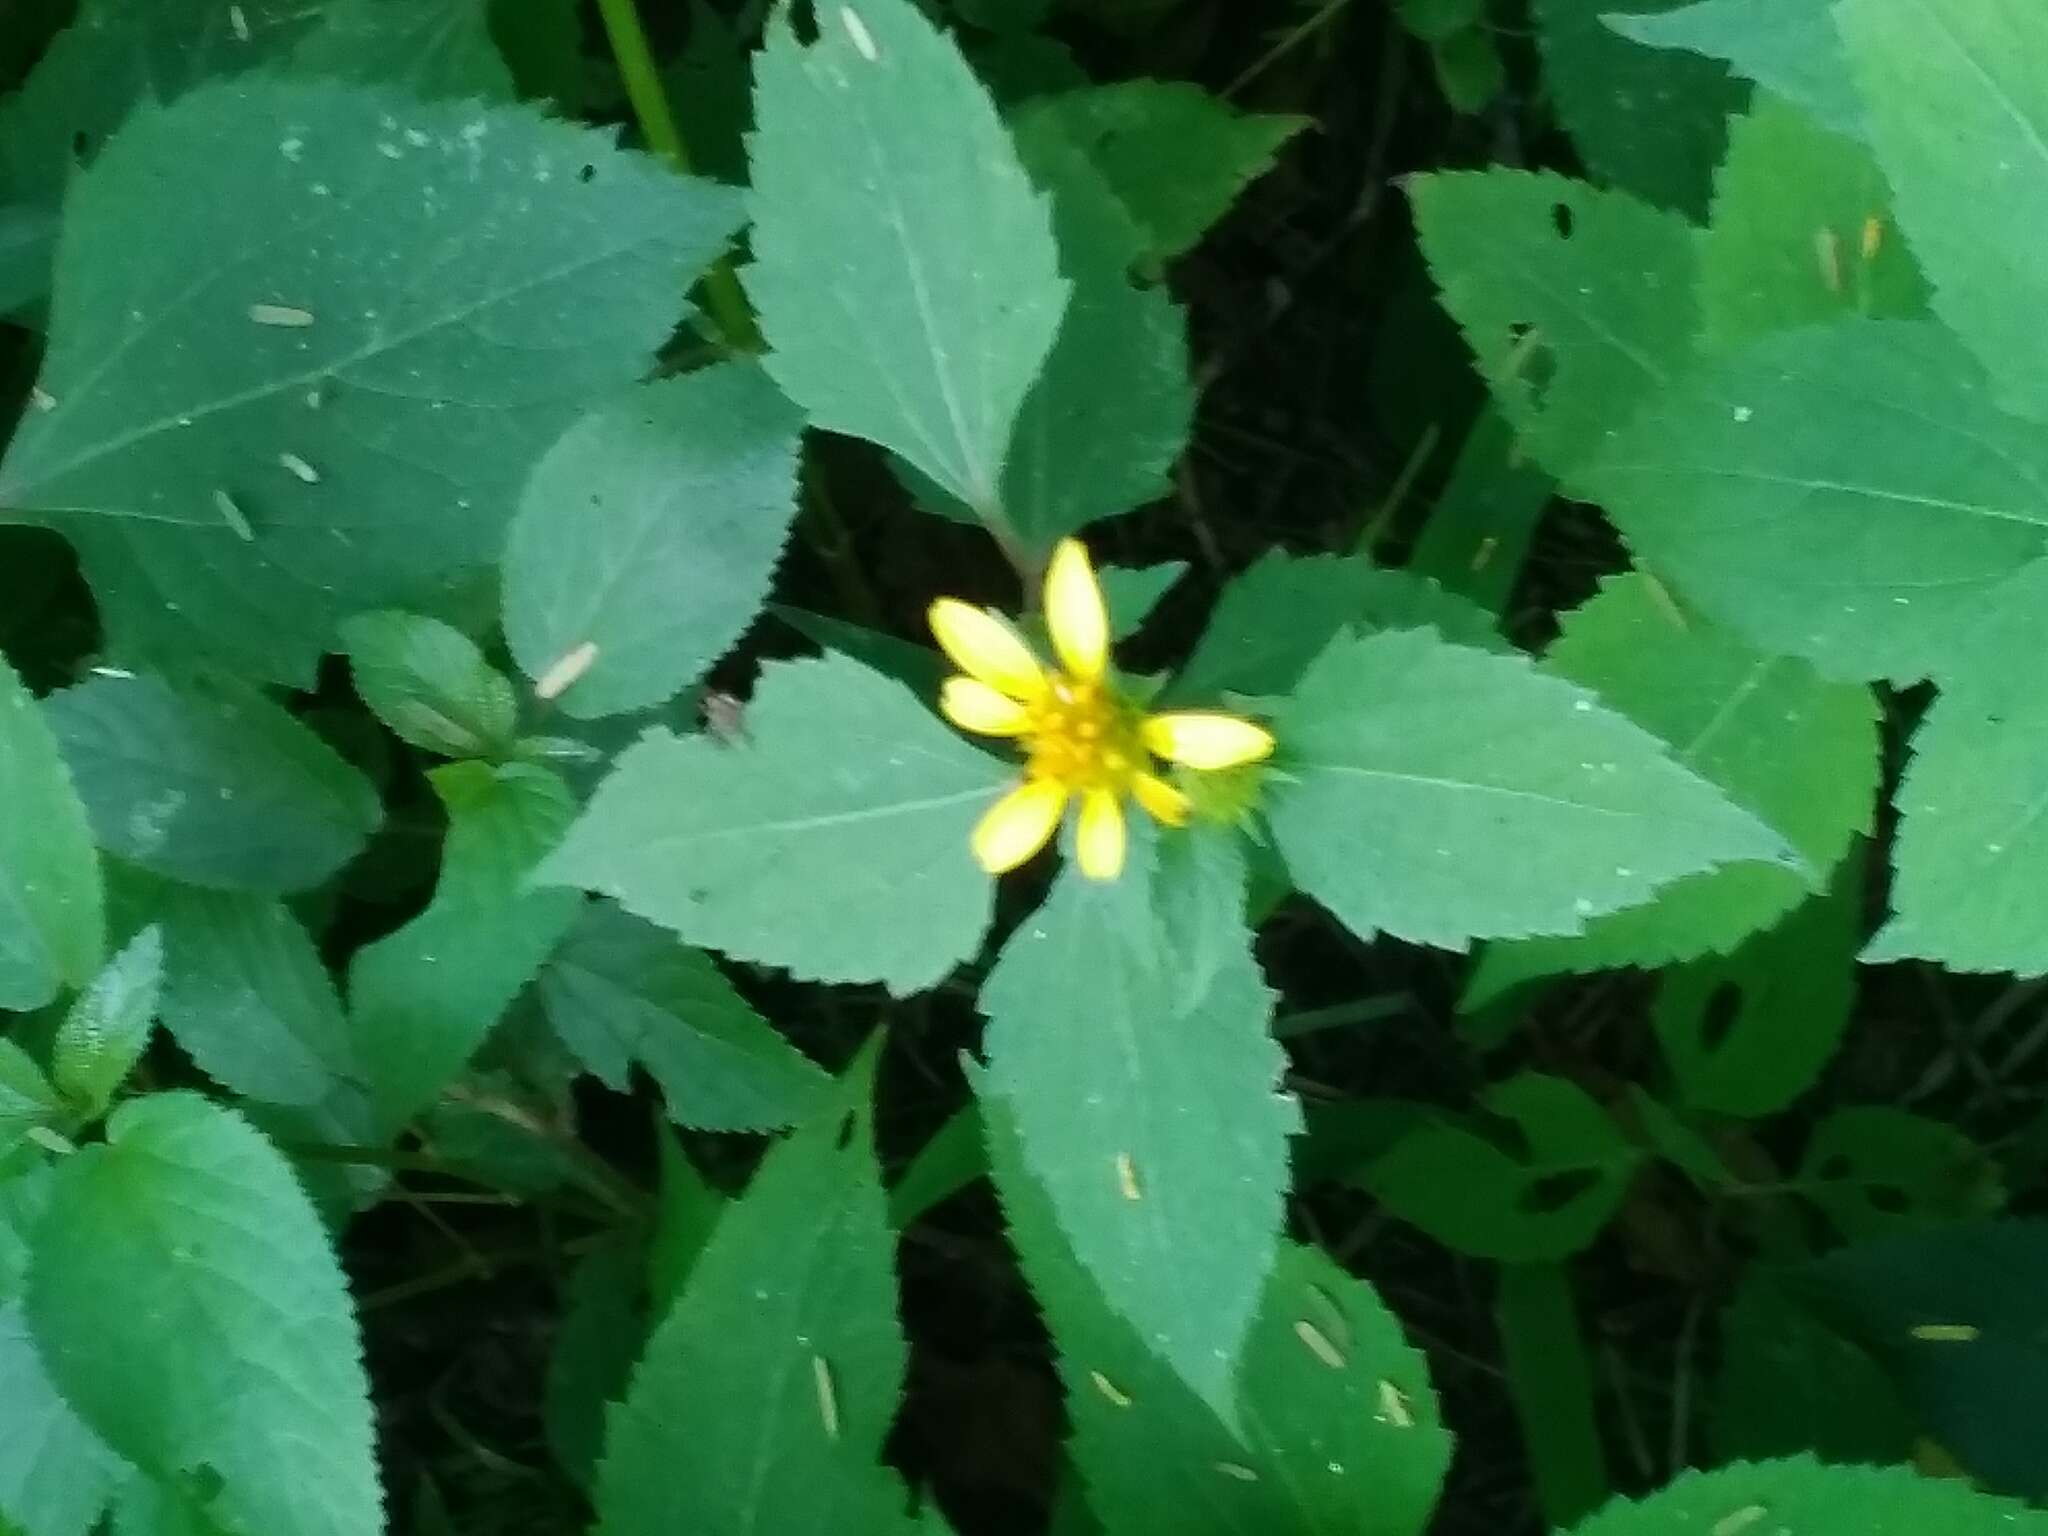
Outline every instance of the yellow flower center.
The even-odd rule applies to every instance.
[[[1028,721],[1019,737],[1028,757],[1028,776],[1058,783],[1074,791],[1102,789],[1124,796],[1137,774],[1151,768],[1151,758],[1142,741],[1140,715],[1104,684],[1054,674],[1043,694],[1028,706]]]

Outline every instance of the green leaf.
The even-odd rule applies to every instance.
[[[1841,1250],[1792,1272],[1800,1293],[1850,1341],[1865,1348],[1883,1367],[1928,1434],[1966,1467],[1973,1478],[1995,1490],[2038,1500],[2048,1487],[2032,1426],[2039,1422],[2048,1375],[2048,1308],[2048,1226],[2034,1219],[1910,1234]]]
[[[656,1207],[646,1257],[646,1287],[654,1316],[664,1317],[685,1285],[728,1206],[727,1198],[704,1178],[673,1134],[663,1128],[656,1131],[658,1178]]]
[[[1018,113],[1019,134],[1027,143],[1041,135],[1057,135],[1085,156],[1133,219],[1141,241],[1123,259],[1154,269],[1191,249],[1228,209],[1245,186],[1268,170],[1282,146],[1309,125],[1310,118],[1241,113],[1197,86],[1185,82],[1140,79],[1070,91],[1032,101]]]
[[[1923,1478],[1904,1468],[1828,1467],[1804,1458],[1733,1466],[1708,1473],[1688,1472],[1662,1491],[1638,1503],[1620,1498],[1574,1530],[1573,1536],[1660,1536],[1669,1531],[1696,1528],[1705,1532],[1759,1509],[1746,1523],[1774,1533],[1781,1528],[1805,1536],[1921,1536],[1932,1531],[1947,1536],[2038,1536],[2048,1529],[2048,1515],[1976,1491],[1960,1480]]]
[[[590,906],[539,976],[539,994],[551,1025],[587,1069],[618,1091],[628,1088],[632,1064],[641,1063],[660,1086],[671,1118],[679,1125],[714,1131],[765,1131],[804,1120],[830,1082],[828,1075],[787,1041],[734,989],[709,956],[608,903]]]
[[[1101,173],[1053,120],[1028,114],[1017,126],[1017,148],[1025,169],[1050,196],[1061,265],[1073,288],[1055,341],[1017,416],[1001,478],[1001,512],[1006,529],[1033,551],[1048,551],[1060,537],[1158,498],[1169,489],[1168,473],[1186,446],[1194,409],[1184,313],[1164,288],[1134,285],[1129,269],[1140,234]]]
[[[1700,297],[1704,342],[1721,349],[1773,331],[1861,316],[1911,319],[1926,313],[1927,287],[1910,250],[1890,220],[1890,188],[1867,147],[1816,124],[1806,112],[1762,92],[1751,112],[1731,124],[1729,153],[1717,177],[1711,224],[1700,244]]]
[[[700,675],[741,636],[765,601],[796,507],[800,418],[758,368],[729,365],[644,386],[588,413],[541,458],[523,492],[504,563],[503,618],[511,653],[530,678],[547,680],[563,659],[585,651],[593,658],[559,696],[559,707],[575,719],[625,713],[663,704]]]
[[[12,668],[0,658],[0,802],[8,809],[0,819],[0,1008],[27,1012],[51,1002],[62,987],[82,985],[98,968],[105,940],[101,873],[86,816],[48,724]]]
[[[1736,72],[1800,106],[1824,127],[1860,140],[1867,136],[1863,104],[1832,14],[1834,0],[1701,0],[1649,14],[1604,15],[1601,21],[1621,36],[1654,48],[1678,48],[1728,62]]]
[[[123,1461],[80,1420],[51,1381],[30,1335],[22,1303],[12,1298],[0,1304],[0,1378],[7,1386],[0,1398],[0,1530],[10,1522],[25,1536],[90,1536],[118,1484],[132,1474]]]
[[[56,1128],[72,1119],[66,1106],[37,1062],[12,1040],[0,1036],[0,1158],[15,1151],[28,1134],[40,1127]]]
[[[316,886],[356,855],[382,816],[373,786],[304,725],[257,691],[227,685],[175,684],[157,676],[107,672],[46,699],[44,713],[62,749],[99,845],[110,853],[165,877],[216,889],[285,892]]]
[[[640,1302],[644,1266],[638,1244],[614,1240],[596,1248],[576,1264],[563,1288],[561,1318],[548,1359],[543,1415],[547,1438],[558,1462],[586,1490],[591,1486],[602,1450],[607,1409],[621,1398],[648,1335]]]
[[[2036,417],[2048,410],[2048,369],[2028,332],[2048,297],[2048,278],[2022,254],[2033,250],[2048,214],[2048,12],[2020,0],[1845,0],[1834,9],[1867,109],[1872,139],[1896,197],[1899,219],[1934,287],[1933,309],[1982,362],[2013,409]]]
[[[1171,686],[1171,697],[1209,702],[1228,694],[1257,698],[1286,694],[1339,634],[1432,626],[1447,640],[1505,650],[1492,616],[1467,600],[1443,591],[1432,581],[1402,571],[1377,568],[1364,558],[1329,555],[1295,556],[1276,550],[1267,552],[1225,588],[1196,649]]]
[[[60,221],[52,211],[26,204],[0,207],[0,315],[9,315],[35,302],[47,289]],[[0,105],[0,127],[8,121],[4,105]]]
[[[58,213],[81,159],[90,159],[137,105],[146,101],[169,102],[209,78],[249,70],[281,57],[318,18],[319,9],[300,0],[244,0],[235,13],[213,0],[155,0],[145,5],[119,0],[85,0],[74,23],[54,37],[18,93],[0,100],[0,203],[19,202],[48,216],[46,237],[18,256],[16,291],[25,301],[48,290]],[[15,307],[0,295],[0,312]]]
[[[2007,686],[1971,685],[1941,692],[1913,735],[1912,755],[1894,799],[1902,823],[1893,846],[1892,914],[1863,954],[1871,962],[1925,957],[1957,971],[2008,971],[2031,975],[2048,972],[2048,935],[2031,916],[2048,866],[2048,760],[2041,751],[2042,731],[2048,724],[2048,704],[2018,675]]]
[[[1865,861],[1852,857],[1842,864],[1834,891],[1807,903],[1727,957],[1705,960],[1666,974],[1652,1014],[1653,1026],[1683,1100],[1694,1109],[1755,1119],[1784,1109],[1815,1081],[1832,1058],[1847,1029],[1855,990],[1855,957],[1862,931]]]
[[[492,756],[508,750],[517,729],[517,704],[510,682],[487,662],[474,640],[440,620],[394,610],[359,615],[344,622],[340,631],[358,693],[381,721],[401,739],[426,751],[457,758]]]
[[[298,71],[369,83],[387,82],[405,87],[421,98],[443,97],[509,99],[515,95],[513,79],[491,35],[491,0],[327,0],[319,25],[294,48],[289,62]]]
[[[759,1536],[809,1530],[884,1531],[905,1502],[902,1488],[878,1462],[901,1392],[907,1350],[896,1317],[893,1248],[869,1128],[872,1057],[849,1075],[847,1103],[821,1116],[768,1156],[747,1191],[724,1215],[682,1293],[650,1341],[623,1403],[613,1412],[595,1500],[601,1536],[663,1536],[686,1528]]]
[[[111,958],[70,1007],[56,1031],[52,1046],[52,1079],[67,1097],[97,1115],[105,1110],[142,1055],[154,1025],[163,983],[164,945],[162,929],[150,925]]]
[[[1798,1189],[1851,1242],[1943,1222],[1972,1221],[1997,1213],[2005,1202],[1998,1168],[1963,1130],[1892,1107],[1875,1105],[1838,1108],[1816,1127],[1808,1141],[1798,1175]]]
[[[55,406],[27,416],[0,465],[0,503],[60,530],[77,545],[119,655],[203,653],[264,677],[303,685],[349,612],[428,600],[460,572],[496,559],[513,497],[535,457],[596,395],[634,380],[672,328],[682,287],[720,250],[735,221],[734,197],[529,109],[418,101],[381,89],[271,76],[206,88],[165,109],[145,108],[70,194],[42,388]]]
[[[166,956],[161,1018],[165,1027],[205,1073],[236,1092],[273,1105],[312,1105],[356,1073],[351,1037],[331,978],[311,938],[282,902],[259,896],[167,886],[152,894],[150,916],[164,929]]]
[[[1244,869],[1240,858],[1160,862],[1140,843],[1120,881],[1103,884],[1067,869],[1043,906],[1014,933],[983,986],[979,1005],[988,1018],[981,1095],[1015,1123],[1024,1167],[1044,1192],[1075,1257],[1094,1277],[1105,1299],[1221,1418],[1233,1420],[1233,1373],[1272,1263],[1287,1179],[1288,1136],[1300,1127],[1297,1107],[1276,1090],[1284,1058],[1266,1030],[1272,1004],[1242,921]],[[1233,920],[1226,942],[1184,945],[1188,927],[1161,912],[1226,906]]]
[[[1551,477],[1525,459],[1512,428],[1499,408],[1490,404],[1479,410],[1460,448],[1448,481],[1414,542],[1406,569],[1415,576],[1438,581],[1447,593],[1464,598],[1495,615],[1505,610],[1525,563],[1539,523],[1556,491]],[[1449,637],[1479,644],[1475,637],[1458,634]]]
[[[1603,702],[1668,745],[1675,759],[1782,836],[1812,875],[1772,863],[1728,865],[1666,885],[1649,904],[1595,919],[1577,939],[1539,940],[1490,950],[1469,987],[1464,1007],[1475,1007],[1531,975],[1631,966],[1651,967],[1727,950],[1791,912],[1846,855],[1856,834],[1869,831],[1880,774],[1876,701],[1864,686],[1828,682],[1800,659],[1768,655],[1678,609],[1651,577],[1637,573],[1613,578],[1593,600],[1563,618],[1563,632],[1545,658],[1545,669],[1592,690]]]
[[[1956,343],[1931,324],[1870,321],[1772,336],[1703,363],[1662,392],[1608,444],[1586,479],[1642,560],[1708,612],[1764,649],[1808,657],[1830,676],[1908,681],[1934,670],[2003,581],[2048,550],[2048,442],[2037,427],[1996,413],[1981,373]]]
[[[1283,1242],[1238,1363],[1233,1415],[1226,1417],[1204,1402],[1109,1304],[1062,1234],[1043,1186],[1026,1170],[1015,1125],[999,1100],[984,1098],[990,1155],[1017,1254],[1052,1335],[1071,1429],[1067,1450],[1086,1483],[1089,1505],[1107,1536],[1151,1536],[1168,1510],[1178,1536],[1235,1536],[1255,1532],[1414,1536],[1425,1526],[1451,1454],[1425,1364],[1373,1290],[1314,1249]]]
[[[59,1167],[46,1215],[36,1228],[26,1308],[38,1350],[53,1381],[89,1426],[144,1472],[167,1480],[208,1467],[222,1480],[216,1509],[230,1527],[289,1536],[374,1536],[382,1527],[367,1386],[346,1286],[318,1218],[274,1148],[238,1116],[187,1093],[131,1101],[111,1117],[106,1145],[82,1150]]]
[[[464,1065],[577,917],[582,904],[571,891],[530,888],[534,866],[557,845],[575,813],[574,799],[557,775],[531,765],[490,766],[469,763],[446,766],[430,776],[450,818],[440,877],[427,908],[403,927],[358,951],[349,966],[349,997],[356,1037],[382,1123],[395,1130],[431,1104]]]
[[[1480,1099],[1485,1113],[1514,1134],[1502,1134],[1481,1122],[1435,1121],[1413,1131],[1357,1174],[1357,1180],[1394,1213],[1458,1252],[1515,1263],[1560,1260],[1588,1246],[1620,1207],[1640,1157],[1608,1114],[1581,1089],[1565,1079],[1526,1073],[1488,1089]]]
[[[1525,660],[1452,645],[1423,630],[1340,638],[1312,665],[1274,724],[1282,753],[1267,789],[1268,817],[1281,853],[1299,886],[1363,937],[1382,931],[1411,941],[1461,949],[1471,938],[1580,934],[1592,918],[1641,902],[1675,878],[1759,859],[1799,867],[1798,857],[1777,832],[1670,757],[1663,744],[1574,685],[1539,672]]]
[[[756,130],[750,140],[753,262],[744,277],[771,349],[766,367],[820,428],[869,439],[898,454],[984,518],[999,507],[1003,461],[1018,411],[1053,342],[1067,299],[1044,197],[1033,190],[991,101],[952,43],[905,0],[860,0],[820,12],[817,41],[800,44],[787,11],[777,12],[755,65]]]
[[[1535,15],[1545,77],[1555,111],[1590,170],[1616,187],[1682,213],[1695,214],[1704,209],[1713,168],[1723,157],[1726,117],[1743,105],[1744,89],[1718,61],[1643,47],[1608,29],[1604,19],[1612,0],[1536,0]]]
[[[1875,1360],[1816,1315],[1809,1285],[1800,1282],[1800,1272],[1752,1265],[1720,1320],[1722,1358],[1709,1423],[1714,1454],[1721,1459],[1748,1459],[1811,1452],[1836,1462],[1887,1464],[1908,1461],[1918,1433],[1893,1384]]]
[[[968,833],[1009,776],[1005,766],[970,746],[924,709],[906,689],[841,656],[765,666],[745,717],[745,740],[729,745],[707,734],[681,738],[656,728],[625,754],[538,879],[596,890],[689,941],[817,981],[882,981],[900,997],[930,986],[977,949],[990,919],[991,883],[969,856]]]
[[[1407,182],[1425,254],[1445,306],[1459,325],[1500,408],[1521,435],[1528,454],[1553,473],[1572,481],[1588,456],[1688,359],[1696,330],[1694,233],[1684,221],[1618,192],[1606,192],[1550,174],[1495,171],[1426,175]]]
[[[211,1479],[202,1471],[175,1485],[140,1477],[131,1480],[119,1491],[112,1514],[111,1536],[238,1536],[220,1513],[220,1500],[210,1492]]]
[[[1176,585],[1189,568],[1185,561],[1168,561],[1142,567],[1103,566],[1096,571],[1108,612],[1112,639],[1120,642],[1142,629],[1166,594]]]
[[[1494,1312],[1507,1368],[1507,1383],[1528,1454],[1539,1506],[1549,1526],[1560,1526],[1598,1506],[1612,1490],[1598,1424],[1594,1383],[1578,1304],[1565,1263],[1505,1264],[1501,1270]]]

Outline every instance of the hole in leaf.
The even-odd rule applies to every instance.
[[[585,163],[577,174],[577,178],[580,183],[588,184],[594,180],[596,175],[596,166],[592,163]]]
[[[1867,1200],[1874,1209],[1888,1215],[1905,1215],[1912,1207],[1913,1203],[1905,1189],[1892,1185],[1874,1185],[1867,1192]]]
[[[844,1151],[850,1146],[858,1121],[858,1114],[850,1109],[843,1117],[836,1134],[834,1144],[836,1150]]]
[[[1597,1169],[1583,1168],[1564,1170],[1537,1178],[1526,1184],[1518,1194],[1516,1205],[1523,1213],[1532,1215],[1551,1214],[1564,1209],[1595,1187],[1601,1180]]]
[[[1741,988],[1733,982],[1725,981],[1714,989],[1701,1012],[1698,1030],[1699,1045],[1704,1052],[1711,1054],[1719,1051],[1727,1041],[1742,1010],[1744,998]]]
[[[1552,210],[1552,221],[1557,234],[1564,239],[1570,239],[1574,232],[1574,212],[1567,203],[1561,201],[1554,204]]]

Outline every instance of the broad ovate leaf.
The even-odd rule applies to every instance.
[[[488,662],[475,642],[450,624],[425,616],[388,610],[359,615],[343,623],[341,633],[358,694],[388,729],[410,744],[447,757],[488,757],[508,750],[517,729],[518,707],[510,682]]]
[[[1575,1528],[1571,1536],[1662,1536],[1674,1530],[1788,1530],[1803,1536],[2000,1536],[2039,1536],[2048,1531],[2048,1514],[1976,1491],[1965,1480],[1924,1477],[1904,1467],[1827,1466],[1804,1457],[1781,1461],[1734,1465],[1711,1472],[1689,1472],[1665,1489],[1639,1502],[1620,1498]]]
[[[65,1160],[33,1237],[26,1310],[39,1356],[65,1398],[107,1445],[148,1474],[173,1481],[208,1468],[219,1480],[218,1511],[233,1528],[294,1536],[378,1536],[382,1523],[367,1384],[346,1284],[320,1220],[276,1149],[237,1114],[178,1092],[135,1100],[111,1117],[106,1142]]]
[[[2024,0],[1843,0],[1834,11],[1863,98],[1872,142],[1895,193],[1900,222],[1934,286],[1932,307],[1995,379],[2000,398],[2017,411],[2037,418],[2048,411],[2048,362],[2029,340],[2035,317],[2048,299],[2048,277],[2032,258],[2048,208],[2048,12]]]
[[[624,754],[538,878],[609,894],[628,910],[694,943],[826,981],[881,981],[901,996],[933,985],[977,948],[989,922],[992,884],[969,856],[968,833],[1010,777],[1005,766],[960,739],[902,686],[841,655],[765,666],[734,743],[706,733],[683,738],[654,728]]]
[[[508,644],[523,670],[538,681],[579,653],[590,658],[558,695],[560,709],[578,719],[628,712],[661,704],[703,673],[744,632],[765,599],[795,512],[800,417],[758,368],[731,364],[643,386],[600,406],[570,429],[541,459],[522,494],[504,566],[503,614]]]
[[[1690,355],[1696,324],[1694,235],[1683,219],[1626,196],[1551,174],[1496,170],[1432,174],[1408,182],[1422,245],[1444,305],[1461,328],[1502,412],[1516,428],[1530,457],[1572,483],[1583,464]]]
[[[2048,550],[2048,439],[2037,425],[2000,414],[1982,370],[1950,335],[1925,321],[1851,321],[1773,335],[1704,361],[1661,391],[1609,441],[1587,474],[1589,484],[1643,561],[1706,611],[1766,650],[1807,657],[1831,677],[1908,681],[1935,671],[2003,582]]]
[[[1273,723],[1281,752],[1267,792],[1267,814],[1279,848],[1296,882],[1361,936],[1383,931],[1411,941],[1462,949],[1472,938],[1577,935],[1592,918],[1641,902],[1673,880],[1728,864],[1761,861],[1803,867],[1781,834],[1670,756],[1667,746],[1572,683],[1538,672],[1526,659],[1455,646],[1426,630],[1340,638],[1311,666]]]
[[[62,987],[82,985],[98,966],[105,936],[100,865],[86,816],[48,723],[12,668],[0,659],[0,799],[9,809],[0,820],[0,1008],[24,1012],[48,1004]]]
[[[176,684],[156,675],[107,672],[47,698],[43,710],[68,762],[96,839],[105,851],[162,876],[213,889],[286,892],[317,886],[355,855],[383,817],[380,802],[370,782],[295,717],[255,690],[229,685]]]
[[[733,194],[614,147],[610,138],[518,107],[424,102],[379,88],[267,75],[201,88],[168,107],[144,107],[69,195],[40,398],[0,461],[0,503],[60,530],[78,547],[118,655],[202,653],[262,678],[306,684],[339,619],[365,608],[431,602],[457,573],[495,560],[525,470],[594,396],[640,377],[680,315],[680,293],[726,242],[738,212]]]
[[[1064,1238],[1107,1302],[1217,1416],[1234,1422],[1234,1371],[1273,1261],[1287,1179],[1288,1137],[1300,1123],[1294,1102],[1276,1091],[1283,1058],[1267,1029],[1272,1000],[1251,950],[1242,915],[1244,871],[1238,859],[1161,860],[1141,842],[1118,882],[1092,882],[1070,866],[1044,905],[1015,931],[982,989],[980,1005],[989,1018],[980,1093],[1015,1125],[1023,1168],[1044,1193]],[[1228,924],[1188,923],[1184,914],[1226,911]],[[1207,929],[1211,943],[1185,942]]]
[[[770,347],[767,369],[816,426],[874,441],[902,457],[981,517],[998,515],[1003,461],[1020,407],[1055,338],[1068,298],[1044,196],[1032,187],[993,103],[953,43],[908,0],[836,0],[818,10],[816,40],[800,43],[788,11],[777,11],[755,64],[755,131],[749,141],[752,262],[744,277]]]
[[[870,1130],[871,1064],[850,1073],[850,1102],[830,1107],[768,1157],[741,1199],[724,1213],[680,1295],[649,1341],[622,1403],[613,1411],[595,1499],[600,1536],[660,1536],[690,1528],[714,1529],[730,1536],[774,1536],[805,1530],[895,1531],[906,1497],[898,1479],[878,1462],[896,1411],[907,1355],[897,1318],[893,1250]]]
[[[1879,774],[1876,702],[1867,686],[1825,680],[1803,659],[1767,654],[1679,607],[1650,576],[1635,573],[1610,580],[1594,599],[1565,617],[1562,634],[1545,658],[1545,669],[1592,690],[1607,705],[1665,742],[1676,759],[1778,832],[1799,855],[1806,873],[1769,861],[1727,866],[1676,881],[1649,903],[1594,920],[1581,938],[1537,940],[1490,950],[1473,983],[1474,994],[1489,995],[1514,980],[1558,970],[1582,971],[1631,965],[1649,967],[1727,950],[1792,911],[1843,858],[1856,835],[1871,828]]]

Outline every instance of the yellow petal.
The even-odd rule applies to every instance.
[[[1026,862],[1052,838],[1067,800],[1067,788],[1050,780],[1029,780],[997,801],[977,824],[970,843],[976,860],[989,874],[1001,874]]]
[[[1141,806],[1156,820],[1166,825],[1177,826],[1186,825],[1192,810],[1190,799],[1175,786],[1152,774],[1137,774],[1132,782],[1132,793]]]
[[[942,714],[955,725],[966,731],[989,736],[1016,736],[1027,728],[1031,715],[1026,706],[974,677],[956,676],[946,680],[941,689],[939,703]]]
[[[1145,720],[1143,731],[1146,746],[1158,756],[1197,770],[1217,770],[1236,766],[1270,757],[1275,745],[1272,735],[1259,725],[1237,716],[1219,712],[1181,712],[1151,716]]]
[[[1039,696],[1047,686],[1043,667],[1018,635],[1005,623],[988,612],[956,599],[942,598],[932,604],[927,619],[940,646],[963,671],[1012,699],[1029,700]]]
[[[1105,601],[1084,546],[1077,540],[1068,537],[1058,543],[1047,571],[1044,598],[1047,630],[1063,666],[1076,678],[1091,681],[1101,678],[1108,662],[1109,630]]]
[[[1126,825],[1120,801],[1113,792],[1098,788],[1084,792],[1078,820],[1076,850],[1079,865],[1084,875],[1093,880],[1115,880],[1123,868],[1126,850]]]

